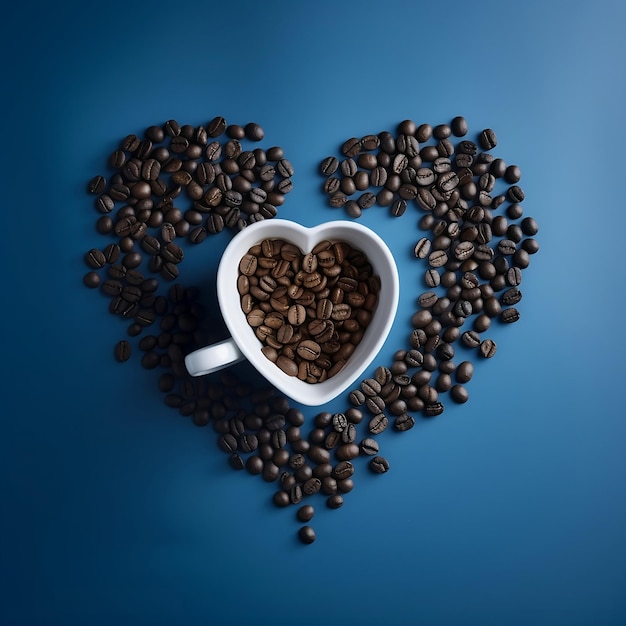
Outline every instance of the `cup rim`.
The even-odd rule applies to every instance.
[[[272,219],[254,223],[235,235],[225,249],[217,270],[217,296],[224,321],[233,339],[248,361],[275,387],[295,401],[308,406],[319,406],[331,400],[347,389],[358,378],[374,359],[382,347],[395,319],[399,298],[399,277],[394,257],[382,238],[364,225],[344,220],[326,222],[313,227],[306,227],[292,221],[283,219]],[[312,384],[286,374],[277,366],[266,358],[261,351],[262,344],[248,323],[242,309],[236,286],[240,260],[250,248],[267,237],[285,239],[295,244],[304,252],[310,251],[316,243],[325,239],[344,241],[365,252],[381,282],[378,304],[370,325],[344,368],[331,378],[319,383]]]

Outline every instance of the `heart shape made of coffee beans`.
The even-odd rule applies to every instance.
[[[497,344],[485,335],[495,320],[506,324],[518,321],[522,273],[538,249],[536,220],[524,215],[520,168],[490,153],[497,145],[496,133],[487,127],[470,140],[466,120],[460,116],[448,123],[419,125],[409,119],[399,122],[395,134],[387,131],[344,140],[337,155],[325,157],[319,165],[330,207],[343,208],[352,219],[375,205],[386,208],[392,218],[399,218],[413,205],[421,215],[413,256],[427,265],[424,276],[425,291],[418,295],[418,310],[411,313],[412,332],[390,364],[380,365],[347,395],[344,412],[317,412],[310,420],[274,388],[250,384],[229,370],[194,380],[185,370],[184,355],[210,342],[210,317],[198,303],[198,289],[176,283],[187,245],[194,246],[226,228],[241,230],[249,225],[275,217],[292,187],[293,166],[280,148],[249,148],[245,143],[262,141],[265,135],[259,124],[229,125],[223,117],[215,117],[203,126],[179,125],[174,119],[146,129],[143,137],[128,134],[109,158],[112,176],[95,175],[87,187],[96,197],[97,231],[109,240],[100,248],[91,248],[84,257],[89,269],[82,281],[110,297],[109,311],[129,323],[128,336],[114,347],[117,360],[128,361],[136,341],[144,368],[161,370],[157,385],[168,404],[200,426],[211,424],[232,467],[261,475],[266,483],[280,483],[272,499],[277,506],[297,506],[296,519],[303,524],[298,533],[302,543],[314,542],[312,495],[322,493],[329,509],[341,508],[344,495],[353,489],[353,474],[362,462],[374,473],[387,473],[391,464],[380,452],[379,435],[391,425],[396,431],[410,431],[417,415],[430,418],[444,412],[443,394],[460,404],[469,400],[466,388],[474,369],[471,358],[455,364],[456,342],[480,359],[494,357]],[[174,282],[164,293],[161,281]],[[309,433],[302,430],[308,420],[313,422]]]

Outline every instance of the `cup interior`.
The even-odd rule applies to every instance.
[[[394,258],[384,241],[370,229],[360,224],[346,221],[331,221],[312,228],[307,228],[289,220],[273,219],[255,223],[238,233],[226,247],[218,268],[217,279],[217,295],[226,326],[243,354],[268,381],[290,398],[304,405],[319,406],[331,400],[349,387],[371,363],[383,345],[395,318],[399,295],[399,278]],[[343,241],[364,252],[372,265],[374,271],[380,278],[381,286],[378,303],[366,332],[347,363],[336,375],[320,383],[308,383],[286,374],[261,352],[262,345],[249,325],[241,307],[237,284],[239,262],[252,246],[268,238],[280,238],[295,244],[304,253],[309,252],[321,240]]]

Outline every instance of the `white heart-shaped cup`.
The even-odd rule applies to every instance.
[[[234,237],[225,249],[217,271],[217,292],[220,309],[231,337],[219,343],[197,350],[186,357],[185,362],[188,372],[194,376],[206,375],[246,358],[274,386],[296,402],[311,406],[319,406],[336,397],[356,380],[374,359],[383,345],[394,321],[399,297],[399,278],[394,258],[384,241],[376,233],[364,226],[350,221],[332,221],[309,229],[289,220],[273,219],[258,222],[244,229]],[[261,351],[262,345],[241,308],[241,297],[237,289],[240,261],[250,248],[265,239],[283,239],[294,244],[304,253],[311,251],[322,240],[345,242],[366,254],[376,275],[381,279],[378,303],[366,332],[345,366],[335,375],[319,383],[309,383],[288,375],[266,358]]]

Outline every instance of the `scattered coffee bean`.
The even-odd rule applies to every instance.
[[[375,439],[371,438],[366,438],[361,441],[360,445],[360,449],[363,454],[368,455],[377,455],[379,451],[379,444]]]
[[[307,525],[302,527],[301,527],[298,533],[298,537],[303,544],[312,544],[316,539],[316,535],[314,529]]]
[[[327,504],[328,508],[333,509],[337,509],[344,505],[344,498],[339,494],[333,494],[327,498]]]
[[[304,505],[299,508],[296,514],[298,521],[304,522],[308,522],[314,517],[315,511],[314,507],[311,505]]]
[[[116,344],[115,349],[115,357],[118,361],[123,362],[128,361],[131,356],[131,347],[128,341],[122,340]]]
[[[83,277],[83,284],[89,288],[95,288],[99,286],[101,281],[100,275],[96,271],[91,271],[86,273]]]
[[[385,473],[389,470],[390,466],[389,462],[386,458],[377,455],[372,458],[369,464],[369,468],[370,468],[372,472],[380,474]]]
[[[464,403],[468,401],[469,395],[465,387],[459,384],[458,384],[451,387],[450,391],[450,395],[453,400],[457,403]]]

